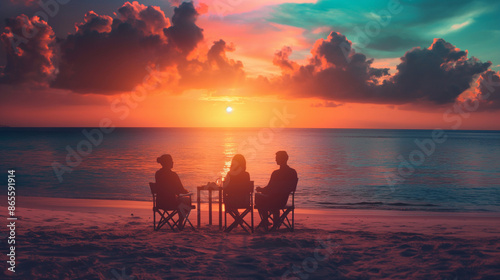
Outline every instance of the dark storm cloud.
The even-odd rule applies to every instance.
[[[127,1],[122,7],[118,9],[119,14],[119,18],[121,22],[125,22],[141,30],[144,34],[149,35],[160,35],[164,29],[170,26],[170,22],[168,18],[166,18],[164,12],[160,8],[151,6],[145,6],[140,4],[136,2],[131,3]]]
[[[56,73],[55,56],[55,36],[53,30],[46,22],[42,21],[35,17],[31,19],[24,15],[14,18],[6,20],[6,30],[0,37],[6,52],[6,65],[0,74],[0,83],[15,84],[28,82],[43,83],[48,80],[54,79]]]
[[[144,6],[136,2],[131,3],[127,2],[118,10],[117,18],[113,19],[104,15],[98,15],[94,12],[87,13],[83,23],[77,25],[77,33],[70,35],[60,42],[61,55],[60,72],[53,86],[57,88],[71,89],[77,92],[88,92],[110,94],[122,91],[129,91],[142,82],[143,78],[147,75],[147,65],[156,64],[168,54],[168,47],[162,35],[163,29],[169,27],[170,23],[162,11],[157,8]]]
[[[349,101],[358,100],[362,100],[367,97],[366,94],[371,86],[378,84],[378,79],[385,76],[389,75],[387,68],[376,68],[370,67],[374,59],[367,59],[365,55],[354,51],[351,42],[343,35],[337,32],[332,32],[326,40],[321,39],[317,41],[311,52],[313,56],[307,65],[298,66],[295,62],[288,60],[288,53],[284,56],[282,51],[277,53],[274,60],[276,64],[284,69],[283,76],[279,81],[289,94],[296,96],[307,97],[305,96]],[[292,64],[296,70],[290,73],[289,69]]]
[[[480,76],[477,82],[476,93],[475,100],[479,101],[478,111],[489,111],[496,110],[500,109],[500,74],[491,70],[488,70]]]
[[[286,93],[296,96],[313,97],[345,102],[392,104],[427,103],[438,105],[454,103],[458,96],[471,87],[471,84],[478,75],[486,71],[492,63],[484,63],[473,57],[467,58],[467,52],[459,49],[442,39],[435,39],[430,48],[414,48],[404,54],[394,76],[389,75],[388,69],[371,67],[373,60],[360,53],[356,53],[351,47],[351,42],[340,33],[332,32],[327,40],[319,39],[312,51],[312,57],[307,65],[296,66],[292,74],[288,71],[293,62],[288,60],[282,53],[277,53],[274,62],[285,70],[279,82],[286,89]]]
[[[40,25],[40,31],[35,39],[25,40],[28,44],[19,44],[20,55],[15,53],[16,49],[10,49],[6,67],[1,70],[1,82],[8,83],[30,81],[44,82],[55,88],[66,89],[81,93],[113,94],[132,90],[143,81],[148,72],[148,68],[160,67],[172,73],[172,66],[185,74],[183,88],[189,88],[189,82],[196,87],[205,84],[215,84],[214,78],[225,77],[228,82],[241,79],[244,75],[241,62],[236,62],[227,58],[224,52],[234,50],[222,40],[215,43],[207,53],[201,55],[204,59],[187,57],[203,39],[203,30],[196,25],[198,14],[192,2],[185,2],[175,9],[171,25],[162,10],[157,7],[147,6],[134,2],[126,2],[118,11],[114,19],[106,15],[100,15],[93,11],[86,13],[83,22],[75,24],[76,32],[63,39],[55,39],[51,28],[43,21],[36,18],[31,21],[25,15],[9,21],[9,26],[2,36],[3,45],[8,47],[11,45],[9,41],[13,34],[22,34],[23,27],[35,24]],[[216,84],[223,87],[224,79]]]
[[[467,52],[458,49],[442,39],[435,39],[430,48],[426,49],[416,48],[408,52],[401,58],[402,62],[397,67],[398,72],[393,76],[391,80],[386,82],[379,89],[379,96],[388,98],[388,102],[405,103],[419,101],[429,101],[437,105],[444,104],[453,103],[459,95],[471,87],[471,84],[478,75],[484,72],[492,65],[489,61],[484,63],[475,58],[467,58]]]
[[[84,22],[75,25],[77,33],[84,34],[82,33],[97,31],[95,32],[101,33],[110,32],[111,30],[112,18],[104,15],[102,16],[92,11],[87,12],[84,17]]]
[[[196,24],[198,13],[192,3],[193,2],[183,2],[179,7],[174,9],[174,14],[172,18],[173,26],[170,27],[164,30],[165,36],[168,38],[169,42],[176,46],[180,51],[186,54],[192,51],[196,47],[199,42],[203,40],[203,29],[199,28]]]

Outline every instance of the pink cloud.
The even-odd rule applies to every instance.
[[[277,66],[273,65],[274,53],[279,50],[284,46],[293,46],[294,51],[301,50],[305,50],[310,48],[310,44],[303,35],[304,29],[295,27],[259,21],[240,23],[233,22],[229,23],[224,21],[216,20],[212,20],[206,17],[199,17],[200,26],[203,26],[206,42],[211,42],[222,38],[227,42],[234,43],[235,50],[230,57],[243,61],[245,65],[245,70],[250,76],[254,76],[270,74],[279,74],[280,70]]]

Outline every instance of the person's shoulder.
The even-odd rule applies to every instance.
[[[155,174],[158,175],[163,174],[164,173],[164,169],[162,168],[160,169],[158,169]]]
[[[290,174],[291,173],[297,175],[297,173],[295,169],[290,167],[291,166],[288,166]]]
[[[234,176],[236,180],[241,181],[248,181],[250,180],[250,176],[248,172],[244,171],[240,173],[239,174]]]

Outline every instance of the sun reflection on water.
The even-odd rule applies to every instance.
[[[230,131],[226,131],[225,134],[223,148],[224,146],[224,166],[222,171],[221,172],[221,177],[224,179],[228,172],[229,172],[232,159],[237,152],[237,147],[233,133]]]

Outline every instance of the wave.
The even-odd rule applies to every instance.
[[[402,202],[389,203],[379,202],[368,202],[364,201],[366,202],[346,203],[342,203],[322,202],[318,202],[318,204],[325,205],[375,205],[381,205],[396,206],[400,206],[405,207],[403,206],[413,207],[411,206],[418,207],[439,207],[439,205],[429,203],[423,204],[402,203]]]

